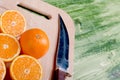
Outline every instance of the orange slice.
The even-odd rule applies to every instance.
[[[6,62],[11,61],[17,56],[19,55],[20,51],[20,47],[19,43],[17,39],[11,35],[2,33],[0,33],[0,58],[4,61]]]
[[[0,25],[1,29],[1,30],[3,33],[7,33],[12,35],[16,37],[23,33],[25,29],[25,25],[26,23],[24,18],[22,14],[19,12],[15,10],[8,10],[6,11],[2,14],[0,19],[1,23],[1,27]]]
[[[26,55],[21,55],[19,56],[13,60],[12,64],[11,62],[10,70],[10,74],[13,80],[41,80],[42,75],[42,71],[41,66],[38,60],[33,57]]]
[[[4,80],[6,73],[6,68],[4,63],[2,59],[0,59],[0,80]]]

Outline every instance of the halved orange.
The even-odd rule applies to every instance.
[[[18,40],[13,36],[8,34],[0,33],[0,58],[4,61],[6,62],[11,61],[17,56],[20,54],[20,46]]]
[[[42,74],[42,69],[40,64],[38,60],[31,56],[27,55],[21,55],[19,56],[13,60],[13,61],[10,66],[10,74],[13,80],[41,80]]]
[[[25,20],[24,16],[18,11],[16,10],[8,10],[6,11],[1,15],[0,20],[1,23],[0,24],[1,31],[4,33],[10,34],[16,37],[17,37],[24,32],[26,23]]]
[[[6,68],[4,63],[2,59],[0,59],[0,80],[4,80],[6,73]]]

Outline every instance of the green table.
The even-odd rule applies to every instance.
[[[74,80],[120,80],[120,0],[43,0],[66,11],[72,18],[74,20],[76,32],[75,33],[75,41],[74,64]]]

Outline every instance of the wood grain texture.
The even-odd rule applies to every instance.
[[[27,23],[26,28],[27,26],[26,30],[28,29],[37,27],[41,29],[47,33],[45,34],[47,34],[50,41],[50,46],[49,50],[46,55],[39,59],[40,62],[42,66],[43,70],[43,76],[42,80],[51,80],[52,76],[53,69],[54,65],[54,61],[56,46],[57,41],[58,27],[58,14],[60,14],[62,16],[66,26],[67,26],[68,33],[70,36],[69,35],[70,41],[70,48],[69,50],[70,54],[69,52],[70,56],[69,54],[70,60],[70,66],[68,70],[69,73],[72,74],[73,74],[73,54],[74,50],[73,52],[74,44],[74,25],[72,20],[68,14],[67,14],[62,10],[53,6],[49,5],[49,4],[44,2],[41,0],[11,0],[7,1],[9,0],[3,0],[5,1],[0,1],[0,12],[1,14],[5,11],[9,9],[14,9],[20,11],[25,17]],[[17,4],[19,4],[25,7],[37,12],[45,15],[49,17],[51,18],[49,20],[40,15],[30,11],[17,6]],[[69,78],[65,80],[72,80],[72,77]]]

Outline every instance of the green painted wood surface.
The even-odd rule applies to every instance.
[[[74,20],[76,32],[75,33],[75,41],[74,64],[74,71],[73,80],[120,80],[120,0],[43,0],[66,11],[72,18]]]

